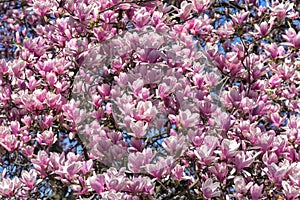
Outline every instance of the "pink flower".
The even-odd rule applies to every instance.
[[[105,178],[105,182],[107,190],[110,191],[110,190],[118,192],[125,188],[127,180],[127,179],[125,176],[125,168],[120,168],[122,169],[118,170],[114,168],[110,168],[106,173],[105,175],[104,173]]]
[[[215,118],[217,129],[219,126],[220,130],[221,128],[222,134],[227,133],[229,129],[231,124],[229,123],[231,122],[229,114],[225,113],[226,112],[223,112],[219,113],[216,117],[215,115],[216,120]]]
[[[113,59],[111,63],[111,67],[112,66],[114,70],[113,71],[118,73],[123,70],[126,65],[126,63],[123,63],[121,56],[119,59]]]
[[[253,200],[259,200],[262,194],[263,186],[264,185],[260,185],[260,186],[256,184],[255,184],[251,186],[250,191],[251,196]]]
[[[45,89],[41,90],[42,89],[38,89],[33,92],[33,93],[35,97],[40,103],[44,103],[46,99],[47,95],[46,97],[47,91]]]
[[[37,134],[37,140],[39,144],[45,146],[49,146],[55,143],[57,139],[56,135],[50,130],[49,131],[47,130],[43,132],[41,133],[43,134]]]
[[[271,131],[261,134],[257,139],[257,146],[260,146],[263,152],[265,152],[271,147],[272,147],[274,140],[275,136],[275,132],[271,130]]]
[[[139,92],[139,97],[145,101],[146,100],[150,97],[150,90],[148,88],[144,88],[144,86],[141,90],[140,94]]]
[[[264,21],[258,26],[257,24],[254,25],[255,29],[257,32],[255,34],[256,36],[261,37],[268,35],[271,30],[273,27],[275,18],[273,17],[272,16],[268,22]]]
[[[81,173],[85,175],[92,171],[93,167],[93,160],[89,159],[91,160],[85,161],[83,161],[82,164]]]
[[[156,91],[156,95],[160,97],[162,99],[166,98],[165,97],[169,96],[169,95],[172,91],[172,90],[176,84],[177,80],[173,77],[166,77],[168,78],[164,78],[163,82],[160,84],[159,85],[157,90]]]
[[[166,171],[165,167],[166,167],[164,162],[161,160],[159,161],[158,161],[154,164],[149,164],[145,165],[145,169],[147,172],[148,173],[152,175],[153,176],[158,179],[162,178],[162,177]]]
[[[93,32],[99,42],[104,41],[109,35],[109,33],[103,28],[109,28],[104,25],[104,27],[102,28],[93,28]],[[86,66],[88,63],[85,63]],[[87,62],[86,58],[85,61],[86,62]]]
[[[207,9],[208,9],[210,4],[214,2],[215,1],[207,0],[192,0],[192,4],[194,9],[197,13],[201,13]]]
[[[282,81],[282,79],[277,75],[279,74],[276,74],[270,78],[269,81],[270,86],[273,88],[277,86],[281,86],[280,85]]]
[[[251,157],[249,156],[247,159],[245,153],[242,151],[238,153],[235,157],[234,161],[237,172],[238,171],[242,170],[244,168],[248,167],[253,163],[255,156]]]
[[[271,163],[271,165],[267,166],[268,172],[268,174],[273,182],[274,183],[278,185],[282,184],[281,183],[287,175],[290,170],[290,162],[287,160],[285,160],[278,165],[275,164],[277,163]]]
[[[204,142],[200,147],[195,150],[194,151],[194,152],[196,156],[199,160],[207,165],[210,165],[212,162],[217,160],[216,158],[218,157],[214,156],[213,156],[215,148],[218,146],[218,140],[216,137],[212,136],[206,136]]]
[[[38,173],[42,178],[45,178],[47,176],[46,171],[47,168],[49,163],[49,159],[48,154],[44,151],[39,151],[38,154],[35,159],[32,159],[32,162],[34,167]]]
[[[252,182],[248,182],[247,185],[245,179],[241,176],[236,176],[234,179],[234,186],[233,186],[235,191],[238,198],[241,197],[247,193],[250,188],[253,184]]]
[[[160,51],[156,50],[152,48],[144,48],[146,49],[142,49],[138,51],[139,57],[140,55],[140,60],[144,62],[152,63],[156,63],[157,61],[161,56],[161,55]]]
[[[48,72],[46,75],[46,78],[48,82],[50,87],[53,87],[57,81],[58,80],[56,74],[52,72]]]
[[[291,170],[289,174],[289,179],[291,182],[291,184],[296,186],[300,187],[300,163],[298,162],[299,163],[294,164],[296,163],[292,163]]]
[[[81,162],[74,162],[70,163],[63,163],[66,165],[60,166],[59,165],[59,169],[54,172],[59,175],[61,176],[57,178],[64,182],[68,184],[70,181],[71,180],[76,178],[80,175],[77,173],[79,173],[82,167],[82,166]]]
[[[149,148],[145,149],[142,152],[130,153],[128,157],[128,166],[129,170],[135,173],[137,173],[141,170],[143,166],[150,163],[153,157],[152,150]]]
[[[178,180],[180,180],[182,178],[184,171],[184,167],[180,165],[177,164],[172,170],[172,173],[174,177]]]
[[[209,167],[209,169],[217,178],[220,182],[223,182],[225,179],[228,173],[228,169],[226,163],[222,162],[223,163],[217,163],[213,166]]]
[[[204,197],[208,199],[210,199],[211,198],[220,196],[221,192],[219,191],[218,191],[220,186],[221,185],[217,182],[214,183],[212,179],[210,178],[208,179],[202,184],[202,189],[201,187]]]
[[[62,103],[62,96],[59,94],[55,94],[51,92],[49,92],[46,94],[47,100],[47,104],[48,104],[50,108],[55,108],[57,109],[61,107]]]
[[[153,194],[154,190],[154,186],[153,183],[149,177],[137,176],[139,177],[134,177],[127,182],[126,188],[125,190],[130,192],[133,193],[148,193]]]
[[[284,122],[286,117],[281,117],[276,111],[274,114],[273,112],[270,116],[270,119],[276,128],[279,128],[283,122]]]
[[[249,11],[246,12],[238,13],[234,15],[230,15],[232,18],[233,25],[242,25],[246,22],[248,17],[250,13]]]
[[[26,146],[22,148],[22,153],[26,156],[31,159],[33,157],[34,151],[34,147],[30,146]]]
[[[37,174],[35,170],[30,170],[30,172],[26,171],[22,171],[22,173],[20,181],[26,185],[26,190],[32,190],[34,187],[36,182]]]
[[[182,1],[180,7],[182,8],[179,10],[178,17],[179,17],[183,20],[186,20],[191,14],[192,8],[193,10],[193,6],[192,4],[187,2],[188,1]]]
[[[43,120],[39,121],[41,126],[42,123],[42,126],[46,127],[44,128],[47,129],[52,125],[55,120],[55,118],[54,117],[50,115],[46,115]]]
[[[270,43],[272,44],[268,44],[265,48],[265,52],[266,50],[269,55],[270,53],[271,58],[273,59],[277,57],[278,55],[278,48],[276,43]]]
[[[102,162],[106,164],[107,165],[113,164],[113,166],[118,163],[122,161],[127,154],[126,149],[126,143],[124,142],[117,142],[120,144],[113,144],[111,140],[103,138],[104,139],[99,138],[95,139],[97,139],[88,145],[90,146],[97,157],[101,158]]]
[[[103,192],[102,191],[101,196],[103,200],[115,200],[119,199],[122,200],[120,199],[124,200],[126,200],[124,199],[129,200],[130,197],[130,195],[128,195],[129,197],[127,198],[125,197],[127,196],[125,193],[121,192],[117,192],[114,190],[111,190],[107,191]],[[137,199],[133,199],[131,200],[135,200]]]
[[[110,95],[110,85],[106,84],[101,84],[101,86],[98,86],[97,89],[103,99],[108,98]]]
[[[260,25],[260,34],[263,36],[267,34],[268,32],[268,23],[264,21],[264,23],[263,21]]]
[[[286,2],[285,3],[281,3],[272,8],[271,9],[272,12],[271,13],[277,17],[277,18],[281,20],[285,18],[288,11],[291,11],[289,10],[293,9],[294,3]]]
[[[156,26],[162,22],[165,18],[163,18],[163,13],[158,11],[154,11],[152,15],[152,17],[153,25]]]
[[[174,136],[171,136],[165,139],[163,143],[162,142],[162,146],[168,153],[169,151],[170,155],[174,155],[175,157],[179,157],[184,151],[187,147],[187,145],[185,141],[185,137],[183,136],[178,135]]]
[[[49,163],[49,169],[53,170],[54,171],[58,170],[60,167],[60,166],[64,165],[65,161],[66,161],[65,156],[65,154],[60,154],[59,156],[59,154],[55,152],[56,153],[52,153],[50,154]]]
[[[291,200],[297,199],[298,198],[300,194],[299,187],[297,186],[292,185],[287,181],[283,181],[282,184],[283,190],[284,196],[285,194],[286,199]]]
[[[239,91],[234,88],[234,89],[231,90],[227,96],[228,100],[226,98],[226,100],[229,104],[229,102],[233,105],[231,106],[237,107],[238,107],[238,106],[240,103],[244,95],[244,94],[239,92]]]
[[[51,10],[54,5],[52,1],[50,0],[44,0],[40,1],[36,0],[33,0],[32,3],[34,5],[32,5],[35,11],[38,15],[43,16],[49,13],[50,9]]]
[[[147,133],[148,125],[149,124],[142,121],[139,121],[135,122],[131,121],[130,123],[130,127],[133,133],[132,134],[130,133],[132,135],[136,138],[143,138]]]
[[[293,38],[293,42],[292,42],[295,48],[299,49],[300,47],[300,32],[298,32],[298,34]]]
[[[143,7],[139,9],[134,13],[133,19],[135,23],[135,25],[137,28],[141,28],[145,26],[150,22],[151,18],[150,17],[150,13],[145,9],[147,8]]]
[[[10,127],[14,135],[18,135],[20,132],[21,131],[20,127],[20,123],[17,121],[12,121]]]
[[[282,43],[282,44],[290,46],[294,46],[296,48],[300,48],[300,32],[296,33],[296,32],[293,28],[289,28],[289,29],[285,31],[286,35],[282,35],[283,38],[287,41],[286,43]]]
[[[21,76],[23,71],[24,71],[26,64],[24,61],[14,61],[11,66],[10,66],[14,76],[16,77],[20,77]]]
[[[200,115],[197,113],[193,113],[188,109],[183,111],[181,110],[179,110],[179,122],[182,127],[182,128],[186,129],[184,128],[191,128],[196,126],[199,122],[198,122]]]
[[[227,158],[231,158],[235,156],[238,152],[236,151],[239,149],[240,145],[240,143],[239,143],[235,140],[224,139],[221,144],[220,148],[222,153],[221,156],[222,157]]]
[[[81,53],[86,51],[88,46],[88,42],[87,38],[74,38],[70,39],[66,44],[66,53],[71,54],[69,55],[77,56],[81,54]]]
[[[278,157],[276,153],[272,152],[270,154],[267,150],[267,152],[264,153],[266,154],[264,154],[262,159],[265,164],[268,165],[272,164],[273,163],[277,163],[278,161]]]
[[[135,96],[139,96],[138,93],[140,92],[144,85],[144,82],[142,78],[140,78],[136,80],[132,83],[131,88]]]
[[[107,11],[103,14],[104,22],[109,24],[110,23],[114,23],[117,19],[118,15],[119,14],[114,11],[110,10],[109,10]]]
[[[105,189],[104,190],[105,179],[104,175],[100,174],[96,175],[95,175],[91,177],[89,177],[88,181],[92,189],[96,191],[97,194],[101,194]]]
[[[156,108],[153,105],[151,101],[145,101],[147,102],[141,101],[139,101],[136,107],[133,111],[133,116],[135,120],[143,120],[147,122],[149,122],[156,116],[157,112]]]
[[[34,90],[38,87],[36,86],[39,86],[41,82],[41,80],[39,80],[37,81],[34,76],[32,76],[28,78],[29,82],[27,86],[29,90],[33,91]]]
[[[91,5],[86,5],[86,4],[82,2],[79,2],[74,4],[74,9],[76,16],[80,21],[84,21],[87,20],[93,8]]]
[[[23,143],[19,141],[16,137],[17,136],[11,135],[7,135],[2,139],[1,137],[0,142],[0,143],[7,151],[12,152],[18,149],[19,149],[22,144]]]
[[[0,194],[4,197],[12,198],[17,192],[21,186],[22,183],[21,183],[19,178],[17,177],[12,178],[14,179],[5,178],[4,177],[0,183]]]
[[[295,30],[292,28],[290,28],[285,31],[286,34],[282,36],[286,41],[291,42],[292,42],[294,38],[297,34]]]
[[[8,72],[8,68],[7,64],[4,59],[0,59],[0,73],[4,75]]]

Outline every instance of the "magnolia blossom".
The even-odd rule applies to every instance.
[[[56,137],[52,131],[45,131],[41,134],[38,134],[37,137],[37,141],[42,145],[51,145],[56,142],[57,138]]]
[[[186,150],[187,146],[186,142],[185,141],[185,137],[177,135],[178,136],[172,136],[168,138],[164,141],[162,145],[166,151],[167,151],[171,154],[169,155],[173,155],[177,157],[179,156]]]
[[[280,163],[280,166],[274,163],[270,163],[272,164],[268,166],[268,173],[272,179],[272,181],[276,184],[278,184],[282,182],[283,180],[287,175],[290,170],[289,160],[284,160],[284,162]]]
[[[4,178],[0,183],[0,194],[3,196],[12,198],[17,192],[19,188],[20,190],[21,184],[20,179],[17,177],[12,178],[14,179]]]
[[[277,17],[277,18],[282,20],[283,19],[286,17],[287,12],[291,10],[293,8],[294,4],[292,3],[287,2],[285,3],[280,3],[275,6],[272,8],[270,9],[274,12],[271,13]]]
[[[240,144],[236,142],[238,141],[232,140],[224,139],[221,144],[220,148],[222,152],[221,151],[221,155],[226,157],[227,158],[231,158],[235,156],[238,152],[239,151],[237,151],[240,146]]]
[[[206,10],[209,6],[209,4],[213,3],[213,1],[203,0],[192,0],[192,4],[193,4],[195,10],[199,13],[200,13]]]
[[[286,198],[289,199],[295,199],[299,197],[300,195],[299,188],[298,186],[294,186],[290,185],[287,181],[283,181],[282,184],[284,191],[283,191],[285,195]]]
[[[95,176],[91,176],[89,179],[89,184],[91,185],[92,189],[93,189],[99,194],[100,194],[104,191],[105,177],[102,175],[93,175]]]
[[[153,156],[152,154],[152,150],[150,149],[144,149],[142,153],[138,152],[134,154],[130,154],[128,158],[128,166],[129,170],[130,170],[135,173],[138,173],[146,164],[150,164],[151,161]]]
[[[251,186],[250,191],[252,199],[256,200],[260,199],[260,198],[262,195],[263,185],[260,185],[260,186],[256,184],[255,184]]]
[[[19,180],[26,185],[26,188],[24,189],[28,190],[32,190],[34,187],[36,183],[37,173],[36,174],[35,170],[31,170],[30,172],[24,171],[22,171],[22,176],[21,174],[22,178]]]
[[[192,114],[190,110],[181,111],[180,109],[179,114],[179,121],[182,127],[185,128],[189,128],[194,126],[197,125],[197,121],[199,117],[199,114],[198,113],[194,113]]]
[[[202,189],[204,197],[208,199],[210,198],[217,197],[220,195],[220,191],[218,191],[219,185],[219,183],[215,182],[214,183],[212,179],[207,179],[202,185]]]
[[[217,179],[222,182],[223,182],[228,173],[228,169],[226,165],[226,163],[218,163],[213,166],[209,167],[209,169],[212,173],[216,175]]]
[[[187,2],[188,1],[182,1],[180,5],[181,9],[179,11],[178,16],[182,19],[184,20],[188,18],[191,11],[193,7],[193,5],[192,4]]]
[[[198,159],[206,164],[210,164],[211,162],[216,161],[217,157],[215,156],[213,156],[215,148],[218,146],[218,139],[215,137],[211,136],[207,136],[204,141],[204,144],[198,148],[194,152],[196,156]]]
[[[236,191],[236,195],[238,198],[241,197],[247,193],[250,188],[253,184],[254,183],[250,182],[247,183],[245,179],[241,176],[236,176],[234,179],[234,190]]]

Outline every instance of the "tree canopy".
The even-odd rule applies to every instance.
[[[105,200],[176,199],[298,199],[300,194],[300,100],[300,24],[299,17],[300,1],[210,0],[55,0],[0,0],[0,174],[0,199],[101,199]]]

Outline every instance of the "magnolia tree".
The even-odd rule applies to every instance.
[[[243,1],[201,0],[182,1],[130,0],[26,0],[12,1],[0,0],[0,50],[2,59],[0,63],[0,164],[0,199],[104,199],[116,200],[131,199],[298,199],[300,195],[300,123],[299,118],[300,98],[300,42],[299,1],[261,1],[247,0]]]

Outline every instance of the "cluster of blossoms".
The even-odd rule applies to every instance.
[[[263,4],[253,0],[233,1],[219,0],[164,0],[56,0],[0,1],[0,50],[2,59],[0,63],[0,173],[0,199],[188,199],[298,199],[300,195],[300,100],[300,40],[299,1],[267,1]]]

